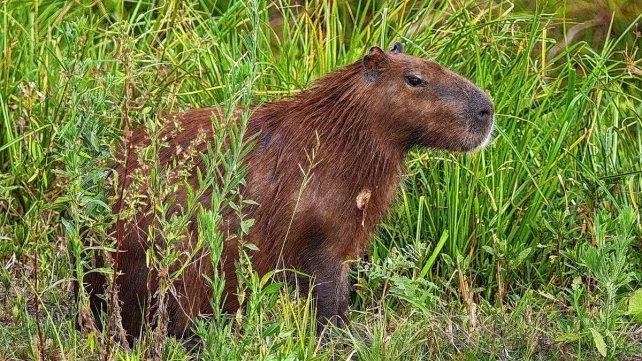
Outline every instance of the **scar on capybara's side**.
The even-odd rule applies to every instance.
[[[358,258],[379,221],[386,215],[403,171],[405,154],[413,145],[468,153],[484,146],[490,141],[494,119],[493,103],[485,93],[468,80],[434,62],[403,54],[401,43],[396,43],[389,53],[374,46],[363,59],[323,76],[311,88],[294,96],[257,107],[248,121],[245,139],[253,138],[255,145],[245,157],[246,183],[242,190],[243,199],[252,199],[257,204],[244,207],[244,217],[255,221],[244,241],[254,243],[260,250],[251,252],[253,268],[261,275],[278,267],[295,269],[310,276],[318,320],[322,324],[329,322],[342,325],[347,319],[349,287],[348,281],[349,261]],[[150,244],[147,234],[150,218],[141,210],[140,216],[120,222],[118,276],[116,280],[121,308],[122,323],[130,338],[140,334],[144,318],[141,307],[158,286],[154,275],[149,277],[146,265],[146,251]],[[211,304],[212,290],[206,278],[213,272],[208,252],[202,249],[186,267],[174,286],[167,304],[170,334],[182,335],[198,316],[214,313]],[[181,150],[205,152],[212,137],[212,123],[221,118],[215,108],[191,110],[179,116],[179,131],[167,139],[168,146],[160,150],[159,159],[168,172]],[[225,240],[219,269],[226,275],[224,311],[231,312],[237,309],[235,262],[238,258],[238,239]],[[95,317],[106,310],[103,295],[106,280],[98,273],[88,273],[83,280]],[[134,192],[131,174],[150,175],[134,153],[129,151],[126,164],[115,169],[126,192]],[[185,187],[177,187],[168,215],[184,211],[186,199]],[[180,247],[187,250],[197,242],[197,220],[192,218]],[[133,130],[128,140],[134,149],[150,143],[144,128]],[[316,148],[313,172],[300,195],[302,178],[301,169],[309,168],[309,151]],[[199,156],[191,167],[190,183],[197,185],[197,170],[205,170]],[[225,227],[238,227],[238,223],[230,213],[223,214]],[[139,207],[125,202],[114,206],[114,212]],[[210,204],[211,193],[205,192],[199,201],[206,207]]]

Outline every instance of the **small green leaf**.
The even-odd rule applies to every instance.
[[[262,336],[265,337],[275,334],[279,329],[280,325],[278,323],[274,323],[268,327],[262,332]]]
[[[259,249],[255,244],[251,243],[247,243],[243,245],[245,246],[244,247],[250,250],[257,251],[259,251]]]
[[[511,261],[512,267],[518,267],[530,254],[532,249],[533,248],[529,247],[520,252],[515,260]]]
[[[491,255],[496,255],[496,254],[495,250],[492,247],[485,245],[481,247],[483,248],[482,249]]]
[[[254,219],[248,219],[241,222],[241,229],[243,233],[243,234],[247,234],[249,232],[249,228],[254,224]]]
[[[629,300],[628,309],[627,314],[632,317],[635,322],[642,324],[642,288],[635,291],[631,296]]]
[[[592,334],[595,345],[599,353],[604,357],[606,357],[607,353],[607,347],[605,342],[601,334],[594,328],[590,328],[590,330]]]
[[[293,335],[294,331],[293,329],[288,329],[290,330],[284,330],[279,333],[279,337],[282,338],[291,337]]]
[[[263,293],[266,294],[271,294],[278,293],[281,289],[283,285],[283,283],[278,282],[276,283],[272,283],[267,286],[263,289]]]

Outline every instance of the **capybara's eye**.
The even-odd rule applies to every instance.
[[[425,82],[420,78],[415,76],[410,75],[405,77],[406,82],[411,86],[416,87],[421,85]]]

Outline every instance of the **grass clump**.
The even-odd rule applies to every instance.
[[[636,359],[642,352],[639,296],[642,278],[640,205],[642,188],[642,98],[636,34],[639,17],[624,26],[618,21],[618,36],[603,35],[599,47],[578,37],[568,43],[550,36],[573,25],[569,19],[535,10],[529,14],[517,11],[511,2],[373,1],[291,3],[287,1],[98,2],[90,6],[75,2],[6,0],[0,3],[0,280],[0,359],[185,359],[320,359],[358,357],[362,359]],[[161,321],[131,349],[118,341],[118,317],[107,329],[76,328],[77,321],[88,319],[87,301],[83,294],[76,305],[71,295],[73,281],[89,271],[114,275],[109,266],[91,265],[93,254],[108,256],[118,246],[111,228],[117,216],[110,211],[114,202],[107,176],[119,144],[130,129],[141,126],[158,135],[164,112],[211,105],[241,110],[246,121],[250,106],[300,91],[321,75],[361,58],[372,44],[387,47],[395,40],[403,42],[410,54],[430,58],[472,79],[493,96],[497,113],[496,138],[486,151],[470,155],[458,155],[415,148],[407,158],[408,173],[395,205],[353,276],[352,326],[349,330],[329,329],[330,337],[317,338],[310,299],[256,274],[247,260],[236,270],[242,282],[238,294],[247,307],[241,312],[199,321],[194,330],[203,340],[202,348],[189,352],[176,340],[163,337]],[[202,245],[217,255],[223,236],[214,231],[221,207],[232,205],[240,215],[247,200],[237,199],[244,171],[240,161],[250,146],[241,142],[244,125],[222,129],[203,159],[213,171],[203,175],[191,198],[206,189],[214,189],[209,211],[189,201],[186,208],[198,217]],[[144,196],[157,198],[155,231],[167,236],[150,254],[150,266],[161,271],[186,255],[176,251],[187,219],[165,219],[167,180],[157,176]],[[158,170],[157,153],[164,145],[160,138],[144,150],[149,168]],[[209,281],[216,290],[213,305],[221,304],[223,275],[214,275]],[[162,283],[161,300],[178,274],[168,274]],[[239,236],[252,224],[248,219]]]

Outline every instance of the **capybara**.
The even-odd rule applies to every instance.
[[[249,251],[253,267],[260,275],[277,268],[293,269],[310,276],[306,284],[299,276],[293,277],[303,292],[308,292],[311,284],[319,322],[343,325],[347,318],[349,287],[349,261],[358,259],[377,225],[389,208],[404,168],[404,156],[411,147],[418,146],[461,152],[468,152],[485,146],[490,140],[494,121],[494,107],[489,97],[471,82],[434,62],[404,54],[400,43],[396,43],[389,53],[374,46],[363,59],[323,76],[310,88],[296,95],[257,107],[248,121],[245,138],[255,143],[243,161],[247,171],[241,197],[255,201],[243,209],[244,219],[255,219],[244,241],[257,245],[258,250]],[[149,274],[146,264],[146,251],[149,246],[150,205],[137,197],[138,206],[121,197],[113,208],[115,212],[135,209],[135,216],[116,224],[123,232],[116,232],[119,251],[117,284],[123,325],[130,338],[138,336],[144,323],[143,309],[149,294],[154,295],[157,285],[156,272]],[[213,273],[209,253],[205,248],[191,259],[174,285],[167,301],[168,333],[181,336],[199,315],[212,314],[212,290],[206,278]],[[222,116],[212,108],[188,111],[178,116],[176,131],[165,139],[167,146],[158,153],[161,164],[169,172],[182,152],[205,152],[213,134],[213,124]],[[224,311],[232,312],[238,308],[235,263],[238,259],[238,239],[225,239],[219,269],[226,275]],[[144,166],[136,151],[128,152],[126,164],[115,168],[125,194],[141,193],[140,180],[149,178],[149,167]],[[90,273],[83,279],[96,317],[103,310],[105,279],[99,273]],[[167,216],[185,211],[186,191],[185,186],[177,186],[172,196]],[[178,248],[189,251],[196,244],[198,231],[195,215],[186,226],[186,235]],[[134,149],[150,142],[144,127],[138,127],[127,140]],[[205,171],[200,156],[190,166],[189,184],[197,185],[197,170]],[[239,224],[232,212],[224,212],[222,226],[234,233]],[[211,190],[199,196],[204,208],[211,204]],[[137,189],[131,189],[134,176],[139,178]],[[310,171],[303,186],[303,170]]]

